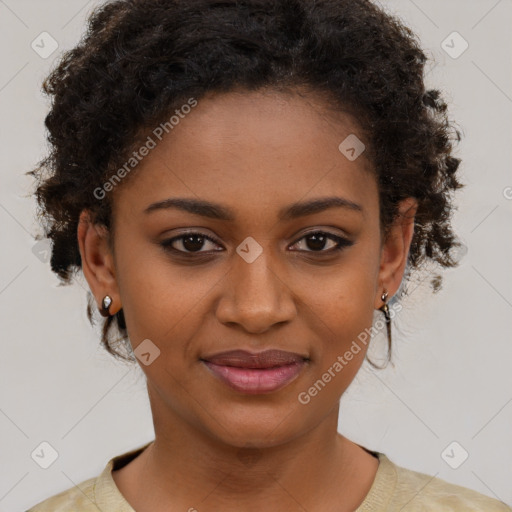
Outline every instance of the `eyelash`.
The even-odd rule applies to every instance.
[[[199,257],[197,255],[208,255],[214,252],[223,252],[219,250],[209,251],[184,251],[176,249],[172,246],[173,242],[184,239],[188,236],[192,236],[197,235],[204,239],[208,240],[217,245],[219,245],[215,239],[205,234],[198,232],[188,232],[176,237],[162,241],[160,244],[165,250],[175,254],[184,255],[189,258]],[[297,251],[302,252],[322,255],[335,253],[353,245],[354,242],[342,237],[326,232],[318,230],[306,233],[292,245],[295,245],[302,240],[310,236],[320,234],[336,242],[337,246],[328,250],[321,250],[317,251],[309,250]]]

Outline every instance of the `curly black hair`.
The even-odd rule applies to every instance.
[[[86,32],[74,48],[65,52],[42,84],[43,93],[52,97],[51,109],[45,119],[51,151],[29,173],[38,180],[34,192],[38,206],[38,216],[52,245],[51,268],[65,285],[82,266],[76,232],[81,210],[88,209],[94,221],[112,231],[112,193],[97,193],[139,146],[152,128],[164,122],[192,97],[197,101],[209,93],[266,89],[291,92],[305,90],[321,96],[330,112],[350,112],[355,117],[365,137],[366,153],[379,184],[380,222],[384,233],[396,217],[398,201],[411,196],[418,200],[414,232],[406,268],[417,269],[429,261],[448,268],[458,265],[452,250],[460,245],[450,225],[453,208],[451,193],[464,186],[455,175],[461,160],[453,156],[453,142],[462,138],[447,114],[447,105],[438,89],[425,90],[424,79],[426,56],[413,32],[398,18],[368,0],[113,0],[96,7],[90,14]],[[101,342],[110,354],[132,362],[125,321],[122,310],[104,320]],[[92,311],[94,302],[90,293],[87,314],[93,324]],[[439,274],[430,281],[434,292],[440,288]],[[111,327],[117,328],[117,340],[111,334]]]

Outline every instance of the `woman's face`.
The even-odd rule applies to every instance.
[[[300,97],[260,93],[215,95],[199,101],[160,142],[153,134],[156,146],[144,157],[129,180],[118,185],[114,193],[115,240],[113,258],[90,226],[79,231],[84,271],[99,304],[106,293],[114,299],[111,314],[123,308],[131,343],[146,376],[156,425],[173,424],[178,420],[232,446],[272,446],[311,430],[337,408],[339,400],[362,364],[367,348],[357,337],[372,325],[374,310],[380,306],[383,287],[393,296],[401,282],[413,225],[397,225],[389,242],[381,246],[378,193],[375,178],[367,172],[364,152],[355,159],[351,151],[338,149],[347,136],[357,136],[357,129],[346,116],[336,123],[321,114],[320,104]],[[256,352],[273,349],[296,353],[308,360],[290,367],[291,380],[280,381],[269,369],[259,381],[255,369],[239,371],[236,389],[217,376],[205,360],[218,353],[238,349]],[[196,213],[161,203],[172,198],[215,204]],[[340,205],[323,208],[308,208],[301,206],[312,201],[336,197]],[[321,386],[317,382],[326,372],[332,377]],[[229,212],[228,219],[221,218],[220,212]],[[343,356],[352,348],[351,360]],[[197,236],[176,238],[193,232]],[[275,390],[264,386],[273,381]],[[308,392],[317,383],[316,391]]]

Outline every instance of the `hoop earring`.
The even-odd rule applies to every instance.
[[[382,295],[381,296],[381,300],[385,303],[378,309],[383,312],[385,317],[387,330],[388,342],[388,348],[391,349],[392,338],[391,335],[391,319],[387,302],[388,293],[385,289]]]
[[[105,317],[109,317],[110,315],[109,308],[113,301],[111,297],[107,295],[103,298],[102,302],[102,306],[99,310],[101,315]]]

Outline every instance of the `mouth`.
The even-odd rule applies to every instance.
[[[309,358],[295,353],[276,350],[268,350],[257,354],[242,350],[229,351],[202,358],[201,361],[213,375],[234,390],[247,394],[271,393],[281,389],[296,379],[303,368],[308,363]]]

